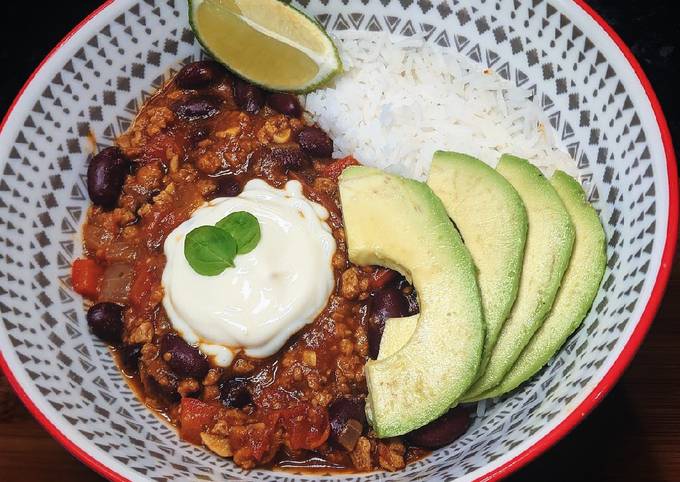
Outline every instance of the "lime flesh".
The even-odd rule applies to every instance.
[[[255,83],[274,90],[305,91],[324,81],[339,70],[340,63],[333,45],[320,26],[293,8],[274,0],[192,0],[191,5],[192,26],[203,45],[212,55],[241,76]]]

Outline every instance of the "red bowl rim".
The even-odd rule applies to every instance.
[[[630,49],[608,23],[584,0],[572,0],[597,23],[616,44],[633,69],[645,91],[654,113],[661,135],[667,163],[667,172],[669,187],[669,204],[666,240],[657,277],[648,302],[639,321],[621,353],[607,373],[581,404],[574,409],[561,423],[530,447],[512,459],[477,479],[486,482],[504,478],[536,458],[560,440],[592,411],[612,388],[628,365],[639,348],[660,306],[671,273],[678,232],[678,176],[675,153],[669,128],[657,96],[641,66]],[[29,411],[57,441],[73,455],[103,476],[112,481],[125,482],[129,480],[105,465],[69,439],[43,414],[20,385],[0,352],[0,366],[12,387]],[[28,86],[49,59],[74,35],[115,0],[107,0],[79,23],[52,49],[31,74],[15,98],[0,124],[1,132],[14,108]]]

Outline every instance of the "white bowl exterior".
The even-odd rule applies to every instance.
[[[70,264],[81,248],[77,232],[88,204],[84,174],[91,151],[87,136],[91,128],[100,147],[108,145],[126,129],[141,103],[183,63],[200,58],[200,49],[187,27],[185,2],[178,0],[118,0],[105,8],[64,43],[40,69],[15,106],[0,136],[0,242],[4,243],[0,257],[0,349],[14,377],[35,405],[66,437],[92,457],[129,480],[220,480],[290,480],[293,475],[256,470],[247,473],[201,449],[187,444],[137,400],[114,365],[105,346],[89,335],[80,298],[70,289]],[[433,3],[428,0],[299,0],[301,5],[331,30],[346,29],[387,30],[400,35],[423,34],[431,41],[449,47],[533,91],[560,138],[575,158],[580,176],[604,222],[609,242],[609,263],[602,288],[587,319],[549,366],[509,397],[489,407],[463,438],[397,474],[370,474],[362,480],[466,480],[480,477],[519,455],[556,427],[590,394],[616,360],[641,317],[655,283],[666,238],[669,198],[664,146],[653,109],[633,69],[613,41],[579,6],[567,0],[522,2],[483,0]],[[321,477],[295,476],[313,481]],[[331,479],[358,480],[350,476]]]

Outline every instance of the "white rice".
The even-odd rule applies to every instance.
[[[315,121],[333,137],[336,157],[352,155],[362,163],[421,180],[426,179],[433,152],[437,150],[448,150],[466,153],[495,166],[501,154],[508,153],[526,158],[549,174],[556,168],[573,173],[575,166],[569,155],[558,147],[551,128],[538,106],[531,101],[528,90],[518,88],[491,71],[482,71],[479,66],[447,49],[437,47],[420,38],[397,37],[384,34],[351,32],[344,34],[337,42],[346,70],[331,85],[306,95],[305,106]]]

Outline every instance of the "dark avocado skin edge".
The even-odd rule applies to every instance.
[[[222,65],[233,74],[247,82],[251,83],[271,92],[288,92],[298,94],[305,94],[317,89],[323,85],[331,81],[334,77],[343,72],[343,65],[337,47],[321,24],[310,16],[296,8],[290,5],[290,1],[278,0],[272,0],[283,4],[318,27],[333,47],[333,49],[337,63],[337,68],[320,81],[307,87],[302,89],[288,90],[275,89],[248,78],[244,76],[236,70],[212,54],[207,44],[201,37],[195,24],[194,15],[194,6],[195,0],[187,0],[188,8],[189,24],[196,38],[206,53],[214,60]]]

